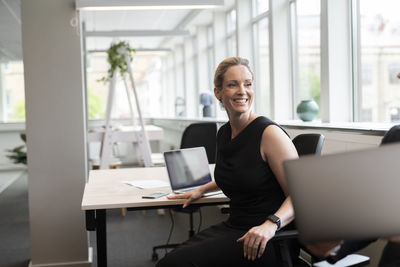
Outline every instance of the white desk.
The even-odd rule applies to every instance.
[[[120,208],[145,209],[168,208],[178,207],[182,205],[185,200],[169,200],[165,197],[154,199],[143,199],[142,196],[151,193],[159,191],[171,191],[171,187],[165,187],[150,189],[140,189],[123,183],[123,181],[132,180],[154,179],[168,181],[168,175],[165,167],[154,167],[150,168],[134,168],[124,169],[94,170],[90,171],[89,177],[89,181],[85,186],[81,208],[86,212],[86,227],[88,231],[96,231],[97,241],[97,258],[99,267],[107,266],[106,226],[106,209]],[[229,199],[225,195],[221,194],[199,199],[191,204],[199,206],[216,205],[229,203]],[[213,173],[214,165],[210,165],[211,173]]]

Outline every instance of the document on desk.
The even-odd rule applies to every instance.
[[[140,188],[141,189],[150,189],[155,188],[171,186],[170,185],[168,182],[159,180],[137,180],[133,181],[123,181],[123,183]]]

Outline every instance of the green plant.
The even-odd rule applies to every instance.
[[[25,121],[25,101],[23,100],[17,100],[13,108],[14,118],[15,121]]]
[[[26,146],[27,145],[25,144],[12,149],[6,150],[9,154],[6,155],[6,157],[10,159],[15,164],[19,164],[21,163],[27,165],[27,159]],[[22,133],[21,132],[20,137],[25,143],[26,143],[26,134]]]
[[[128,52],[130,61],[133,59],[132,54],[136,51],[130,47],[128,42],[124,41],[121,41],[117,43],[112,43],[110,47],[107,51],[108,57],[107,55],[107,60],[110,65],[107,76],[103,77],[99,81],[105,82],[109,81],[112,77],[116,69],[119,68],[120,73],[122,76],[128,71],[128,67],[125,56],[124,52],[126,51]]]
[[[88,107],[89,119],[97,119],[104,118],[104,116],[105,110],[104,105],[99,95],[95,94],[91,88],[88,88]]]

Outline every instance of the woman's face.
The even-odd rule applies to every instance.
[[[249,112],[253,101],[254,92],[253,89],[253,78],[251,73],[246,66],[240,65],[230,67],[224,74],[224,79],[222,89],[215,89],[215,94],[217,98],[221,100],[224,106],[228,113],[240,113],[238,114]]]

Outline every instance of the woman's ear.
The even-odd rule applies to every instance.
[[[221,90],[220,90],[216,88],[214,88],[214,93],[216,98],[221,102],[221,98],[222,98],[221,94]]]

